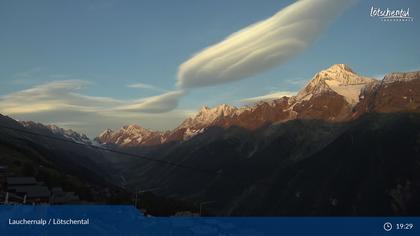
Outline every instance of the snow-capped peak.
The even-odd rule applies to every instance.
[[[108,128],[98,135],[99,136],[95,138],[95,141],[103,140],[107,140],[111,138],[114,133],[114,131],[113,130]]]
[[[131,125],[125,126],[120,129],[124,130],[126,132],[134,134],[149,134],[153,132],[148,129],[147,129],[135,124],[133,124]]]
[[[58,126],[53,124],[49,124],[45,125],[43,124],[30,121],[21,121],[20,123],[25,127],[39,131],[43,131],[47,130],[53,134],[61,136],[79,143],[86,143],[90,144],[92,142],[91,141],[85,134],[79,133],[76,132],[71,129],[65,129],[61,128]]]
[[[158,138],[163,134],[158,131],[154,131],[147,129],[135,124],[124,126],[118,130],[114,131],[108,129],[101,133],[96,139],[99,143],[112,143],[120,145],[133,145],[142,144],[147,142],[151,142],[152,138],[154,140],[157,136]]]
[[[345,71],[355,74],[355,73],[348,65],[344,64],[335,64],[331,66],[327,69],[324,71],[339,72]]]
[[[103,132],[99,134],[99,137],[103,137],[109,135],[113,133],[113,130],[108,128],[109,129],[104,130]]]
[[[233,116],[238,109],[239,108],[225,104],[223,104],[212,108],[210,108],[206,106],[202,107],[197,114],[193,117],[191,117],[184,121],[179,128],[198,127],[206,126],[209,125],[215,121],[219,118]]]
[[[205,117],[209,118],[210,115],[210,117],[217,116],[215,117],[222,116],[228,116],[235,112],[237,109],[236,107],[225,104],[223,104],[213,108],[209,108],[206,106],[202,108],[199,112],[196,117]]]
[[[316,74],[310,82],[306,85],[304,89],[299,92],[295,99],[297,101],[308,100],[314,96],[317,96],[325,92],[334,92],[344,97],[348,103],[352,105],[356,104],[359,100],[359,96],[361,91],[364,86],[377,80],[365,77],[363,77],[358,75],[348,66],[344,64],[336,64],[324,70],[323,70]]]
[[[322,71],[318,73],[315,77],[319,76],[319,80],[328,81],[336,81],[337,84],[342,85],[349,85],[364,84],[372,81],[374,79],[359,76],[348,66],[344,64],[335,64],[327,69]]]
[[[383,78],[384,83],[405,82],[420,78],[420,71],[413,71],[415,72],[398,73],[400,72],[388,73],[390,74],[385,75],[384,80]]]

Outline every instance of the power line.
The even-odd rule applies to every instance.
[[[0,124],[0,128],[2,128],[28,134],[60,141],[82,146],[87,146],[94,149],[100,150],[127,156],[139,158],[148,161],[156,162],[161,164],[165,164],[179,168],[187,169],[203,173],[210,175],[217,175],[219,171],[216,171],[189,166],[178,163],[160,159],[156,159],[145,156],[117,150],[91,144],[76,142],[73,140],[58,137],[46,134],[42,134],[40,133],[18,128],[1,125]]]
[[[25,129],[18,128],[1,125],[0,124],[0,128],[2,128],[32,135],[46,138],[77,145],[90,147],[90,148],[126,156],[140,158],[146,161],[155,162],[160,164],[164,164],[172,166],[178,168],[197,172],[211,176],[218,176],[222,173],[219,171],[199,168],[178,163],[160,159],[156,159],[144,156],[116,150],[104,147],[91,144],[76,142],[73,140],[68,139],[41,133],[35,132]],[[241,179],[237,178],[237,176],[230,174],[226,172],[222,172],[224,176],[230,178],[224,178],[224,181],[228,181],[233,184],[237,184],[242,183]]]

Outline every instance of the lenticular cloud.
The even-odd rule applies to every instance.
[[[221,42],[207,48],[195,55],[180,66],[178,73],[178,77],[177,84],[178,88],[189,88],[215,85],[242,79],[259,73],[285,62],[302,51],[319,36],[329,23],[343,11],[353,1],[345,0],[300,0],[283,9],[271,17],[265,20],[247,27],[242,30],[231,35]]]
[[[185,95],[185,92],[181,90],[174,90],[176,91],[171,91],[157,96],[149,97],[139,101],[123,106],[117,108],[118,110],[125,111],[134,112],[157,113],[161,113],[170,111],[174,109],[178,106],[179,100],[181,97]]]

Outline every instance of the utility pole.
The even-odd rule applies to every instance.
[[[207,201],[205,202],[201,202],[200,204],[199,213],[201,217],[202,215],[202,209],[204,205],[206,205],[216,202],[214,201]]]
[[[135,196],[135,208],[137,208],[137,205],[138,193],[139,190],[137,188]]]
[[[6,194],[4,204],[7,205],[8,203],[9,196],[9,192],[6,192]]]
[[[141,193],[148,192],[160,189],[163,189],[160,187],[156,187],[158,188],[152,188],[144,190],[137,189],[135,197],[135,206],[137,209],[138,201],[138,197],[139,193]]]

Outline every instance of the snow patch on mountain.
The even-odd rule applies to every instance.
[[[198,113],[193,117],[191,117],[184,121],[178,128],[202,127],[207,126],[211,124],[218,119],[226,117],[231,117],[235,115],[238,115],[237,110],[238,112],[238,108],[226,104],[222,104],[213,108],[210,108],[206,106],[202,107]]]
[[[64,129],[57,126],[58,125],[50,124],[45,125],[43,124],[30,121],[21,121],[20,123],[25,127],[31,129],[35,131],[42,132],[48,131],[55,135],[71,140],[78,143],[85,144],[92,144],[91,140],[84,134],[80,134],[70,129]]]
[[[123,127],[116,131],[112,131],[110,128],[101,133],[96,139],[99,143],[107,144],[105,143],[111,143],[119,145],[132,145],[143,144],[156,137],[160,138],[161,132],[149,130],[138,125],[129,125]]]
[[[197,135],[198,134],[203,133],[205,129],[204,128],[198,129],[194,129],[188,128],[185,132],[183,138],[183,140],[187,140]]]
[[[344,97],[350,105],[356,105],[359,101],[359,96],[362,89],[368,84],[375,82],[376,80],[372,78],[364,77],[358,75],[348,66],[344,64],[336,64],[316,74],[310,82],[306,85],[304,89],[300,91],[297,95],[292,101],[297,102],[310,100],[312,97],[320,95],[327,92],[334,92]]]
[[[383,80],[384,83],[404,82],[406,82],[414,80],[420,78],[420,71],[416,71],[414,72],[410,72],[404,73],[396,72],[385,75],[384,79]]]
[[[361,98],[364,102],[384,84],[385,89],[390,83],[413,80],[420,77],[420,72],[400,73],[392,73],[388,75],[381,81],[357,75],[350,67],[344,64],[336,64],[316,74],[308,84],[295,96],[257,102],[239,108],[225,104],[211,108],[204,106],[193,116],[186,119],[176,128],[170,131],[162,132],[148,130],[136,125],[126,126],[117,131],[105,130],[97,139],[99,143],[107,143],[125,146],[146,145],[154,145],[172,142],[182,142],[206,131],[207,127],[216,126],[226,128],[234,125],[250,129],[256,129],[262,125],[279,123],[295,119],[313,118],[339,122],[351,119],[369,110],[364,105],[356,106]],[[412,103],[416,99],[411,95],[405,93],[412,93],[411,87],[405,92],[400,94],[401,100]],[[346,101],[336,98],[342,96]],[[354,113],[353,108],[360,111]],[[319,97],[321,99],[313,99]]]

